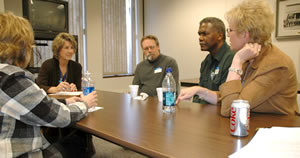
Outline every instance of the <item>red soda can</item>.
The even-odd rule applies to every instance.
[[[247,100],[234,100],[232,103],[231,108],[230,127],[230,131],[231,135],[238,136],[247,136],[249,133],[250,112],[250,106]]]

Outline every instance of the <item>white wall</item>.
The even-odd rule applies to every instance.
[[[22,0],[3,0],[4,4],[4,7],[6,11],[8,11],[12,12],[16,15],[18,16],[22,16],[23,15],[22,11],[23,13],[22,4]]]
[[[200,20],[208,16],[214,16],[223,20],[226,26],[228,25],[224,17],[224,13],[242,0],[213,0],[209,1],[205,0],[184,0],[186,1],[178,0],[145,0],[145,18],[145,34],[153,34],[159,37],[160,43],[160,47],[163,53],[173,57],[177,60],[180,71],[180,79],[192,78],[199,77],[200,73],[200,64],[201,62],[207,54],[207,52],[201,52],[200,49],[197,32],[199,27]],[[299,71],[300,49],[300,40],[277,41],[273,34],[273,42],[293,59],[298,73]],[[276,1],[272,0],[268,0],[268,1],[275,12]]]
[[[4,12],[4,0],[0,0],[0,13],[3,12]]]
[[[103,78],[103,71],[102,52],[101,23],[101,1],[97,0],[86,0],[86,4],[87,26],[87,60],[88,66],[87,68],[92,74],[93,79],[96,81],[96,88],[98,89],[110,91],[120,92],[124,92],[128,90],[128,85],[132,83],[133,77],[127,77],[107,78]]]

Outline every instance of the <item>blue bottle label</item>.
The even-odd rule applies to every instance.
[[[166,106],[175,106],[175,92],[163,92],[163,105]]]
[[[95,89],[95,87],[83,87],[83,95],[85,96],[94,91]]]

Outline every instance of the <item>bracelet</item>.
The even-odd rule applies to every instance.
[[[208,94],[208,89],[206,88],[204,93],[206,93],[202,96],[198,95],[199,97],[199,99],[204,100],[205,100],[205,98]]]
[[[243,71],[237,68],[231,67],[230,66],[229,71],[234,72],[241,76],[243,73]]]

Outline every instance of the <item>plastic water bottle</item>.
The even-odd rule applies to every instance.
[[[163,112],[175,112],[176,110],[175,104],[176,100],[176,83],[172,75],[172,68],[167,68],[166,70],[166,74],[164,79],[162,83],[163,99]]]
[[[94,82],[91,77],[91,72],[90,74],[87,70],[87,72],[85,72],[82,78],[82,85],[83,95],[85,95],[85,96],[89,94],[90,93],[95,90],[94,83]]]

